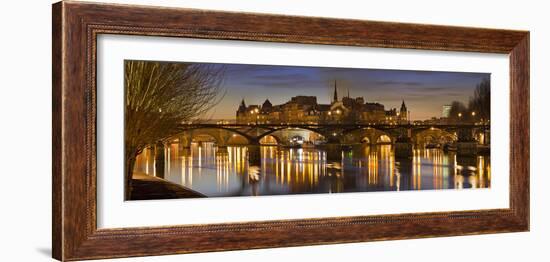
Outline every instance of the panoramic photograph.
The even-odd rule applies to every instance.
[[[490,144],[490,74],[477,72],[453,72],[321,67],[126,60],[124,64],[125,84],[125,200],[135,200],[340,193],[454,189],[459,191],[491,187]]]

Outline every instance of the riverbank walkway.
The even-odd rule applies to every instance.
[[[142,200],[165,199],[192,198],[202,198],[207,196],[185,187],[154,176],[150,176],[143,173],[134,173],[132,181],[133,190],[132,191],[131,200]]]

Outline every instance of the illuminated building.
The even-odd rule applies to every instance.
[[[349,94],[339,99],[337,87],[335,82],[334,89],[333,98],[330,104],[321,104],[317,103],[317,97],[313,96],[296,96],[291,98],[290,101],[280,105],[273,105],[267,98],[262,105],[247,105],[243,99],[236,113],[236,122],[239,124],[355,124],[404,124],[408,122],[408,112],[404,100],[399,110],[394,108],[386,111],[383,104],[378,103],[366,102],[363,97],[352,98]]]
[[[449,118],[451,110],[451,105],[443,105],[442,110],[442,117],[445,118]]]

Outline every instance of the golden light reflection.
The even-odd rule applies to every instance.
[[[485,161],[483,157],[482,156],[478,156],[477,161],[478,159],[478,166],[477,164],[478,172],[478,180],[480,183],[480,188],[484,188],[485,186],[485,182],[483,178],[485,174],[485,163],[484,163]]]
[[[202,173],[202,143],[199,143],[198,150],[198,174],[201,175]]]
[[[167,147],[165,147],[165,159],[164,157],[165,162],[164,167],[165,165],[165,172],[169,174],[171,170],[170,167],[170,146],[169,143]]]
[[[368,183],[372,185],[373,184],[377,184],[378,180],[378,157],[376,153],[378,152],[374,151],[370,153],[368,157],[368,171],[369,169],[368,176]]]
[[[436,149],[414,148],[412,158],[396,159],[393,145],[372,145],[356,147],[331,153],[331,159],[327,160],[327,151],[314,148],[288,148],[269,145],[259,146],[259,162],[253,166],[249,164],[248,150],[247,146],[237,146],[219,147],[213,142],[192,143],[190,148],[181,146],[176,142],[165,147],[165,178],[169,180],[208,195],[222,196],[227,195],[261,195],[274,192],[278,194],[320,192],[389,191],[458,188],[486,188],[490,186],[490,164],[488,156],[478,156],[474,158],[457,157],[455,153]],[[134,171],[156,176],[154,148],[146,148],[136,159]]]

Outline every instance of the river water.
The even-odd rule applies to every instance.
[[[229,147],[225,150],[220,150],[212,143],[193,143],[190,150],[178,150],[177,144],[171,146],[166,150],[165,179],[192,189],[210,197],[245,196],[322,193],[389,191],[446,189],[485,188],[490,187],[490,156],[461,157],[452,152],[444,152],[439,149],[414,149],[412,157],[401,159],[394,157],[391,145],[365,146],[357,146],[352,149],[341,151],[341,156],[336,159],[327,159],[327,153],[322,149],[286,148],[271,146],[263,146],[259,148],[260,161],[249,161],[248,154],[249,149],[245,146]],[[144,151],[136,163],[135,171],[155,176],[154,159],[150,151]]]

